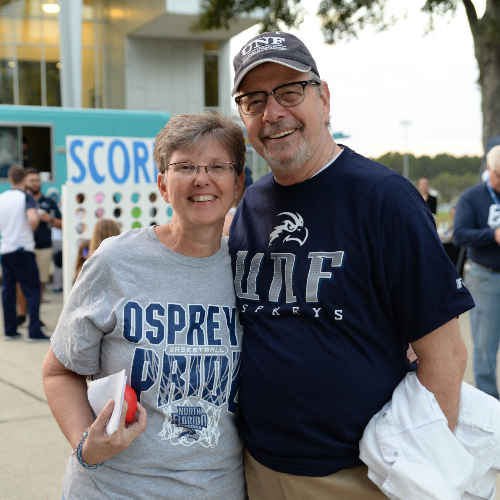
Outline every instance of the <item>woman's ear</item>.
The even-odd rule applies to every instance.
[[[160,195],[164,200],[167,203],[169,203],[169,198],[168,191],[166,183],[164,179],[164,175],[166,176],[166,174],[165,174],[158,173],[157,179],[157,183],[160,194]]]
[[[237,182],[236,183],[235,196],[235,200],[239,198],[241,194],[243,189],[244,189],[245,175],[243,172],[238,178]]]

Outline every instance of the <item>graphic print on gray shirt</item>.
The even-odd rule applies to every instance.
[[[104,491],[113,499],[121,498],[120,492],[130,480],[137,497],[124,494],[123,498],[193,498],[238,500],[246,498],[242,462],[242,444],[235,426],[241,357],[242,330],[236,307],[227,238],[222,238],[221,249],[211,257],[193,258],[175,253],[160,243],[152,228],[127,231],[118,237],[107,239],[85,265],[67,301],[52,340],[52,348],[57,358],[69,369],[82,375],[92,375],[98,379],[125,369],[128,383],[135,389],[148,414],[147,430],[126,449],[105,462],[104,466],[94,471],[87,471],[72,457],[69,461],[64,480],[63,493],[66,499],[94,498],[88,490],[100,485],[95,498],[101,498]]]

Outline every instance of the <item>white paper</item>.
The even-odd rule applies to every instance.
[[[106,426],[106,433],[109,436],[118,429],[124,396],[126,381],[125,369],[115,374],[90,382],[88,389],[88,400],[96,416],[102,411],[110,399],[114,399],[115,405],[112,414]]]

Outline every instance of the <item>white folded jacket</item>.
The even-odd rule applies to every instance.
[[[371,419],[360,442],[360,458],[368,467],[368,476],[391,500],[496,500],[495,480],[500,468],[500,401],[462,381],[460,405],[457,423],[454,433],[449,430],[447,420],[435,398],[419,381],[415,371],[407,374],[394,391],[392,399]]]

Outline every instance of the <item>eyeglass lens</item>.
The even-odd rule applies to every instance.
[[[285,107],[293,106],[301,103],[304,99],[304,86],[299,83],[294,83],[292,84],[283,86],[275,89],[274,94],[278,102]],[[244,114],[259,114],[265,109],[268,97],[265,92],[257,92],[243,96],[239,103]]]
[[[233,165],[229,163],[215,163],[204,166],[198,166],[194,164],[190,163],[181,163],[171,164],[170,167],[174,175],[185,177],[189,177],[193,175],[198,172],[200,168],[206,168],[208,174],[214,177],[225,177],[231,175],[234,169]]]

